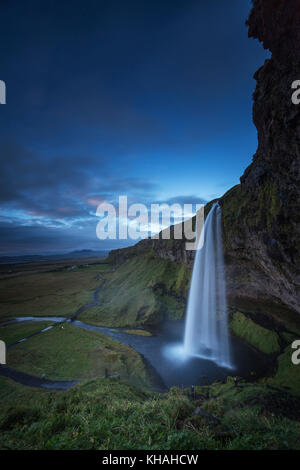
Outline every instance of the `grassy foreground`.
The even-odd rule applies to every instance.
[[[3,405],[0,410],[0,449],[157,449],[170,450],[233,449],[300,449],[299,432],[300,400],[286,392],[260,385],[251,385],[243,382],[236,389],[230,379],[224,384],[217,383],[208,387],[196,387],[195,397],[190,396],[188,390],[172,389],[165,395],[139,389],[127,383],[113,379],[97,379],[83,383],[66,392],[41,391],[24,387],[7,379],[0,378],[0,398]],[[196,407],[201,407],[201,414],[195,414]]]

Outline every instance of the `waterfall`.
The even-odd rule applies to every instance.
[[[199,242],[199,246],[202,238],[203,243],[201,248],[197,249],[195,257],[187,308],[183,350],[185,355],[190,356],[195,356],[211,360],[223,367],[232,367],[231,363],[227,313],[226,290],[223,249],[222,236],[222,219],[221,208],[217,202],[212,207],[206,219]]]

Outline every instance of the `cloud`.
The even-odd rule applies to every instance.
[[[103,161],[99,162],[99,158],[73,155],[68,157],[46,156],[32,151],[12,143],[2,143],[0,147],[1,163],[1,171],[3,183],[0,189],[0,200],[2,206],[9,210],[20,209],[27,212],[29,216],[53,218],[58,219],[71,219],[79,217],[89,216],[90,211],[94,209],[96,205],[102,201],[116,202],[119,194],[127,194],[130,198],[143,197],[148,193],[153,192],[155,185],[141,178],[127,177],[120,178],[112,172],[108,172]]]
[[[184,195],[170,198],[164,201],[159,201],[157,195],[160,189],[154,182],[138,177],[122,174],[108,166],[104,160],[94,155],[82,156],[70,153],[64,156],[52,155],[10,142],[1,142],[0,147],[1,163],[0,167],[3,183],[0,189],[0,225],[2,240],[1,253],[22,253],[69,250],[85,248],[96,249],[114,248],[131,244],[131,240],[122,241],[114,240],[99,241],[96,236],[96,228],[99,220],[96,216],[96,209],[101,202],[108,202],[114,205],[118,215],[119,196],[128,196],[128,206],[134,203],[143,203],[150,209],[151,203],[184,204],[197,204],[205,202],[203,198],[193,195]],[[172,223],[176,222],[176,217],[172,216]]]
[[[194,205],[199,204],[206,204],[207,202],[208,201],[203,198],[195,195],[180,195],[182,196],[178,196],[170,198],[167,200],[165,202],[170,205],[174,204],[178,204],[182,205],[186,204],[190,204]]]

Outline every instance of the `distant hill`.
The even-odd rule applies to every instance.
[[[84,249],[82,250],[76,250],[71,252],[65,253],[55,254],[33,255],[8,256],[0,256],[0,264],[19,264],[26,263],[39,262],[53,260],[73,259],[86,258],[92,258],[99,257],[103,258],[108,256],[108,251],[97,251]]]

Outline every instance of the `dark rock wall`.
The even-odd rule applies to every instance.
[[[249,37],[257,38],[262,44],[272,52],[272,57],[254,74],[257,84],[254,94],[253,120],[258,132],[258,148],[252,163],[246,170],[241,178],[241,185],[233,189],[223,197],[224,213],[225,241],[228,264],[228,278],[231,294],[252,297],[260,297],[279,300],[300,312],[300,141],[300,105],[293,104],[291,98],[293,91],[290,87],[295,80],[300,80],[300,0],[255,0],[247,24],[249,28]]]

